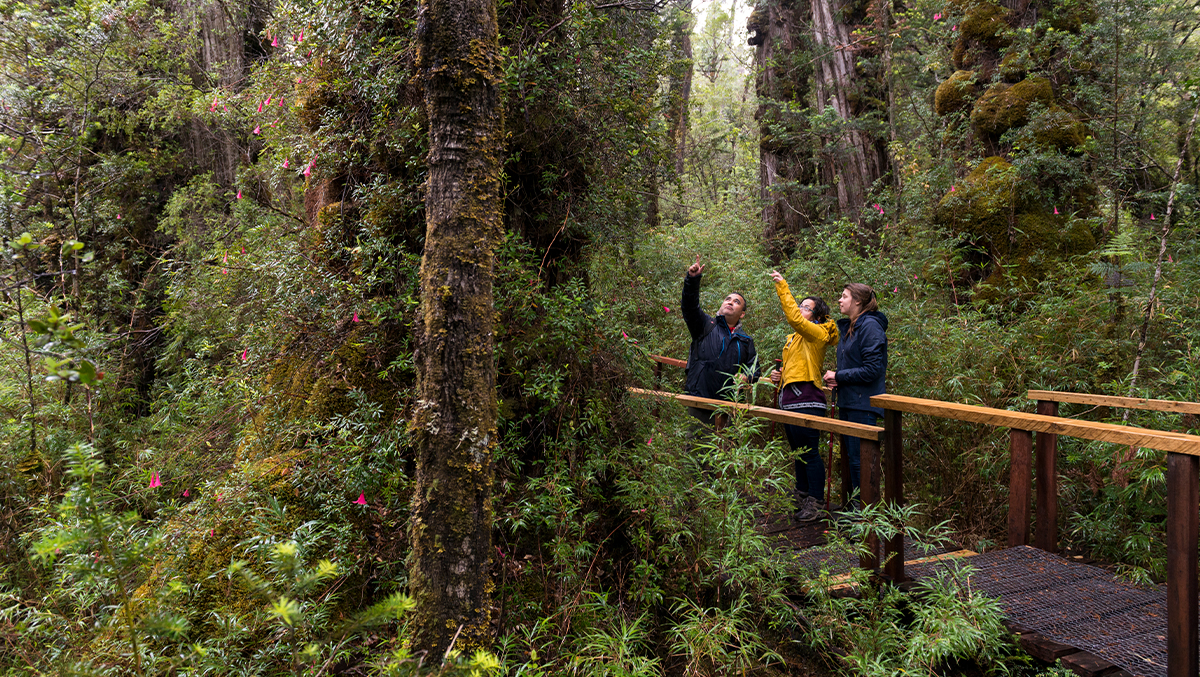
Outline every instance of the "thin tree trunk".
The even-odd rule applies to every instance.
[[[416,362],[419,400],[412,427],[417,449],[411,529],[410,592],[416,600],[414,645],[432,663],[440,661],[451,647],[466,652],[490,644],[492,454],[496,443],[496,410],[493,323],[494,249],[501,239],[501,183],[503,126],[499,95],[501,76],[495,0],[427,0],[417,29],[429,124],[428,181],[426,191],[427,234],[421,272]]]
[[[1141,362],[1147,343],[1148,332],[1154,309],[1157,302],[1157,291],[1162,275],[1162,263],[1166,253],[1168,237],[1171,229],[1173,210],[1185,155],[1181,154],[1174,169],[1171,186],[1162,225],[1160,244],[1155,264],[1155,270],[1149,297],[1139,334],[1139,341],[1133,365],[1129,391],[1129,396],[1134,397]],[[1197,119],[1200,114],[1200,104],[1194,110],[1184,140],[1184,148],[1188,147],[1193,136]],[[1123,420],[1128,421],[1129,410],[1126,409]]]

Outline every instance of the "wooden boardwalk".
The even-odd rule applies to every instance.
[[[1144,587],[1121,581],[1106,569],[1068,559],[1026,545],[979,554],[963,550],[932,557],[906,543],[905,574],[916,582],[935,576],[940,570],[971,566],[969,586],[998,599],[1005,612],[1009,626],[1024,649],[1038,659],[1051,662],[1058,660],[1082,677],[1163,677],[1167,675],[1167,591],[1162,586]],[[835,575],[848,572],[859,564],[856,558],[845,553],[832,554],[822,548],[824,522],[788,527],[777,520],[767,529],[781,539],[782,546],[793,549],[798,567],[815,577],[821,570]]]
[[[1047,660],[1058,659],[1084,677],[1131,675],[1175,677],[1198,677],[1200,670],[1200,436],[1173,431],[1154,430],[1058,416],[1060,403],[1200,414],[1200,403],[1046,391],[1028,391],[1037,414],[888,394],[873,396],[870,403],[884,410],[883,427],[857,425],[838,420],[665,392],[630,388],[631,395],[675,401],[695,407],[717,409],[859,438],[861,453],[861,501],[904,506],[904,415],[932,416],[1010,429],[1010,465],[1007,549],[930,562],[917,558],[900,534],[884,542],[868,534],[868,549],[857,565],[899,585],[934,574],[940,567],[973,565],[972,584],[998,598],[1023,646],[1034,656]],[[1167,586],[1142,588],[1118,580],[1106,570],[1066,560],[1054,554],[1058,548],[1058,491],[1057,438],[1072,437],[1166,453],[1166,504]],[[827,571],[847,570],[855,564],[847,557],[811,553]],[[680,366],[683,362],[652,355],[658,363]],[[843,467],[842,501],[850,491]],[[793,548],[805,547],[791,539]],[[1036,495],[1036,516],[1031,510]]]

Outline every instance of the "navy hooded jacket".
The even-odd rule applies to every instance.
[[[702,275],[685,276],[680,309],[692,339],[687,366],[685,392],[690,395],[716,399],[732,400],[732,377],[739,372],[741,365],[755,367],[749,381],[757,381],[759,374],[756,366],[756,351],[753,339],[742,331],[729,328],[723,315],[713,318],[704,313],[699,304],[699,292]]]
[[[837,346],[836,355],[837,359],[836,378],[838,386],[838,406],[844,409],[854,409],[874,412],[878,416],[883,416],[883,409],[870,405],[870,397],[885,393],[885,378],[887,366],[887,317],[879,311],[868,311],[858,317],[853,333],[849,333],[850,322],[848,318],[838,319],[837,324],[842,339]]]

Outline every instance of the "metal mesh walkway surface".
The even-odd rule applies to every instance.
[[[906,576],[917,581],[937,575],[938,570],[970,566],[969,586],[999,600],[1011,624],[1062,645],[1064,664],[1072,659],[1068,649],[1077,650],[1076,661],[1091,653],[1102,666],[1095,673],[1085,669],[1080,674],[1116,675],[1128,673],[1140,677],[1165,677],[1167,673],[1167,637],[1166,588],[1159,586],[1140,586],[1116,580],[1111,571],[1072,561],[1027,545],[962,557],[957,552],[941,558],[930,558],[927,550],[905,543]],[[824,545],[819,525],[807,526],[782,534],[781,543],[798,571],[810,576],[844,574],[858,565],[857,557]]]
[[[977,570],[969,579],[980,590],[999,599],[1010,621],[1030,629],[1050,639],[1091,653],[1141,677],[1165,676],[1167,672],[1166,590],[1162,587],[1144,587],[1115,580],[1111,573],[1101,568],[1067,561],[1056,555],[1027,546],[1021,546],[956,560],[914,566],[906,573],[916,579],[932,574],[935,568],[968,564]]]

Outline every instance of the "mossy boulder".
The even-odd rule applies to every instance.
[[[937,115],[944,116],[952,112],[966,108],[970,103],[970,99],[977,92],[975,71],[960,70],[953,74],[939,85],[935,93],[934,106]]]
[[[338,84],[339,72],[334,68],[335,59],[319,61],[317,66],[312,68],[307,79],[302,78],[295,87],[297,116],[310,133],[316,133],[322,126],[326,118],[337,116],[334,111],[338,108],[341,95]]]
[[[1026,78],[1029,68],[1029,56],[1027,52],[1021,51],[1010,51],[1001,59],[999,67],[999,75],[1004,82],[1013,83],[1017,83]]]
[[[1084,144],[1086,132],[1084,125],[1070,114],[1056,106],[1051,106],[1049,109],[1029,122],[1029,129],[1039,147],[1046,149],[1056,149],[1060,151],[1071,151]]]
[[[1008,23],[1009,11],[995,3],[984,2],[967,6],[964,10],[964,17],[958,28],[957,39],[952,52],[952,61],[957,69],[972,69],[978,67],[984,67],[986,77],[998,58],[998,51],[1012,43],[1008,35]]]
[[[1052,3],[1049,8],[1047,23],[1056,30],[1074,33],[1079,33],[1084,25],[1094,23],[1098,18],[1098,13],[1093,3],[1089,0],[1069,0],[1065,2]]]
[[[1008,231],[1010,215],[1017,211],[1019,196],[1023,193],[1019,189],[1020,177],[1013,166],[1002,158],[995,156],[985,159],[952,191],[941,199],[935,211],[935,222],[949,227],[954,231],[990,241],[996,239]]]
[[[1050,81],[1043,77],[1033,77],[1012,85],[1005,83],[998,83],[989,88],[975,104],[971,114],[971,122],[981,135],[997,138],[1008,130],[1028,123],[1030,107],[1035,102],[1047,106],[1052,105],[1054,93]]]

